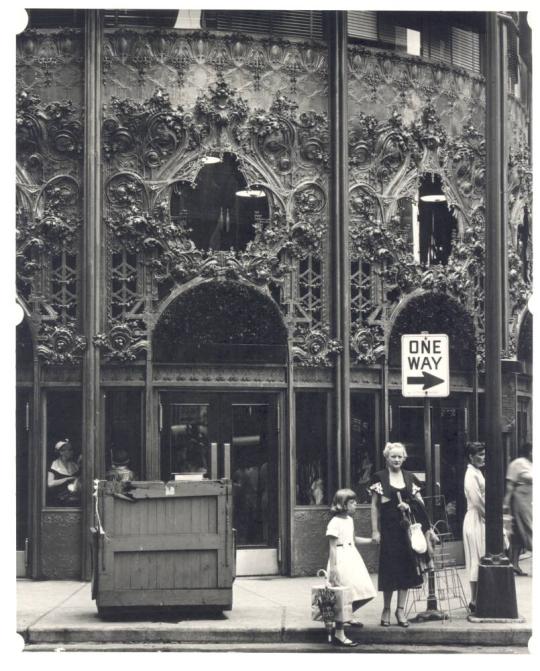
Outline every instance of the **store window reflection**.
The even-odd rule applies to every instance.
[[[276,518],[277,498],[276,494],[277,478],[277,464],[267,436],[270,409],[267,404],[236,404],[232,406],[233,432],[231,454],[231,467],[233,490],[234,525],[236,529],[238,546],[271,546],[275,531],[272,521]]]
[[[115,465],[128,467],[133,473],[135,479],[144,479],[144,457],[142,447],[142,399],[140,390],[116,390],[108,389],[105,394],[105,438],[106,442],[105,455],[105,470],[108,474]]]
[[[375,399],[373,395],[362,393],[351,393],[351,480],[352,488],[356,493],[358,503],[369,503],[371,499],[369,492],[370,478],[375,470],[375,435],[374,431],[375,423]]]
[[[255,236],[256,226],[261,226],[269,216],[268,200],[264,191],[259,188],[248,188],[245,178],[240,171],[237,156],[226,152],[221,160],[204,164],[198,174],[195,185],[184,182],[178,182],[174,185],[171,200],[171,215],[173,220],[189,229],[191,238],[199,249],[220,251],[235,250],[243,250]]]
[[[170,460],[168,471],[172,477],[177,475],[198,473],[202,476],[207,474],[209,458],[208,425],[208,406],[204,404],[171,404],[170,408],[171,416],[171,425],[169,431],[169,456]]]
[[[328,493],[329,485],[328,481],[327,418],[327,398],[325,393],[319,393],[306,392],[296,394],[296,452],[297,466],[296,505],[328,505]]]

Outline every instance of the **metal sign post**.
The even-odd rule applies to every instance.
[[[431,446],[431,406],[430,397],[448,397],[450,392],[449,375],[449,342],[447,334],[437,334],[422,333],[418,334],[403,334],[401,338],[402,346],[402,358],[401,362],[402,376],[402,393],[403,397],[424,398],[424,409],[423,413],[426,483],[426,495],[429,502],[433,501],[433,480]],[[435,575],[432,569],[428,575],[428,593],[426,611],[417,614],[416,621],[439,620],[447,619],[448,615],[438,609],[435,585]],[[431,502],[429,513],[431,518],[432,513]]]

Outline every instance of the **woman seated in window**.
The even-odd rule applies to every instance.
[[[54,448],[55,452],[58,456],[52,463],[48,470],[47,479],[48,505],[69,506],[77,506],[80,502],[80,455],[76,462],[73,458],[73,448],[68,438],[57,442]]]

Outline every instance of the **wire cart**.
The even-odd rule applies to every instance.
[[[449,545],[455,538],[448,521],[445,497],[441,495],[430,497],[424,497],[425,505],[431,513],[431,518],[438,520],[432,525],[440,541],[434,548],[433,563],[434,569],[425,574],[422,586],[409,590],[406,605],[406,613],[408,617],[415,615],[411,619],[418,621],[435,620],[451,620],[454,612],[464,610],[468,613],[468,606],[463,587],[457,570],[456,559],[449,549]],[[419,608],[419,604],[427,604],[426,608]]]

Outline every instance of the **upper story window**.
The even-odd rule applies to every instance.
[[[399,203],[399,213],[402,231],[412,230],[412,236],[408,236],[411,241],[413,254],[416,262],[425,267],[440,264],[447,264],[457,232],[457,222],[448,205],[446,197],[442,189],[442,182],[439,175],[431,173],[425,173],[421,178],[417,199],[402,198]]]
[[[382,47],[417,55],[421,55],[421,40],[420,21],[415,13],[407,12],[402,13],[367,11],[348,11],[348,31],[349,37],[377,45]]]
[[[199,249],[209,249],[226,251],[230,249],[243,250],[255,236],[256,224],[262,226],[269,216],[269,205],[265,191],[259,188],[248,188],[245,178],[239,168],[237,156],[226,152],[220,161],[205,164],[199,172],[195,185],[179,182],[174,185],[171,200],[171,213],[173,220],[180,221],[190,230],[190,237]]]
[[[457,230],[457,222],[450,210],[445,196],[443,192],[441,179],[439,175],[431,173],[426,173],[422,177],[418,194],[417,241],[415,252],[418,261],[423,265],[427,266],[447,263],[452,251],[453,240]]]
[[[323,16],[322,12],[301,10],[295,11],[251,10],[252,11],[224,10],[222,11],[203,11],[203,18],[204,28],[208,30],[215,30],[227,32],[252,33],[261,33],[272,36],[281,36],[320,40],[324,39]]]
[[[390,49],[427,58],[431,60],[440,61],[475,72],[480,72],[481,66],[480,51],[480,30],[476,16],[471,18],[471,25],[464,25],[454,13],[387,12],[365,11],[349,11],[348,16],[348,33],[350,38],[385,49]]]

